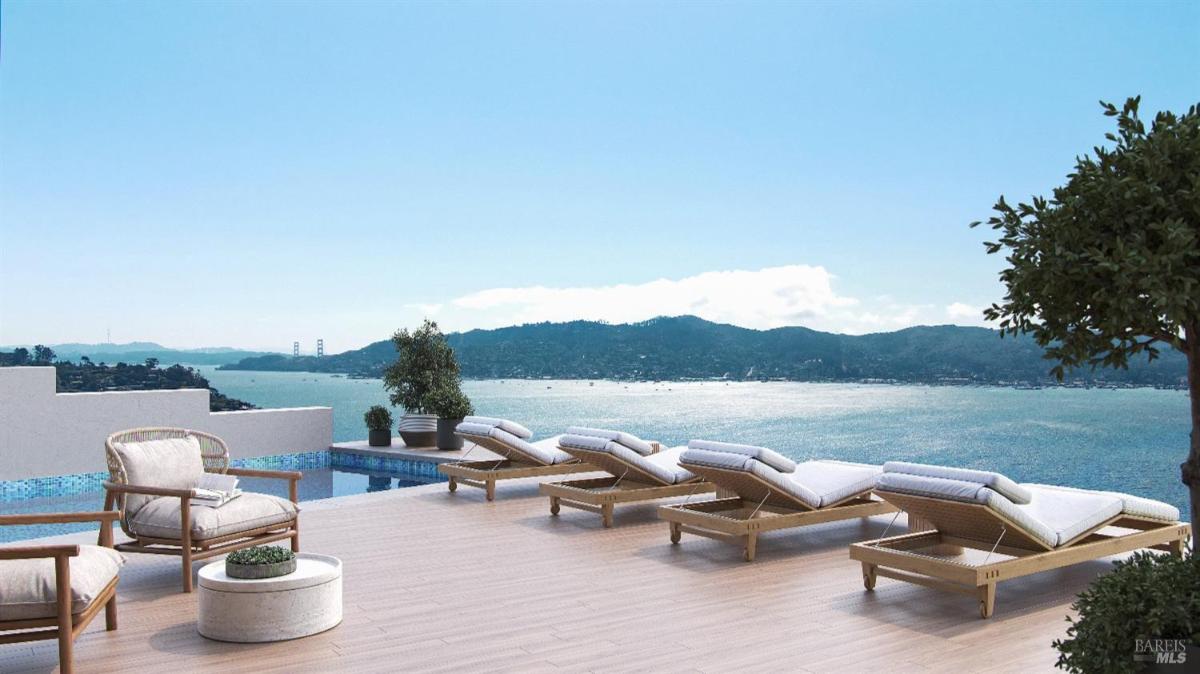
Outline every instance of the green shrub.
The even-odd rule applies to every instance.
[[[444,379],[435,386],[426,397],[426,405],[430,412],[444,419],[460,419],[473,413],[473,407],[469,398],[462,392],[460,384],[456,379]]]
[[[1110,672],[1138,672],[1146,663],[1134,659],[1136,639],[1181,639],[1200,644],[1200,559],[1190,554],[1182,558],[1142,551],[1115,563],[1113,571],[1100,577],[1082,593],[1072,607],[1079,615],[1078,619],[1067,618],[1071,624],[1065,640],[1054,640],[1053,645],[1060,653],[1056,666],[1074,673]]]
[[[289,561],[295,557],[295,553],[286,548],[275,546],[256,546],[235,551],[229,554],[226,559],[227,562],[238,565],[255,565],[279,563]]]
[[[378,431],[387,430],[391,430],[393,423],[393,419],[389,410],[382,406],[377,405],[371,407],[364,415],[364,421],[369,430]]]
[[[428,394],[441,383],[448,380],[458,381],[459,369],[454,352],[435,322],[426,319],[421,327],[412,331],[402,329],[394,334],[392,340],[398,352],[397,360],[384,371],[383,380],[385,389],[389,391],[391,404],[403,407],[408,413],[421,414],[430,413]]]

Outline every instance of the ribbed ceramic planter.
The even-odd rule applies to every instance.
[[[461,450],[464,445],[463,438],[454,432],[458,424],[464,421],[460,418],[456,419],[449,419],[439,418],[437,421],[437,446],[439,450]]]
[[[287,561],[267,564],[258,564],[250,565],[234,564],[226,561],[225,566],[226,575],[232,578],[245,579],[261,579],[272,578],[286,575],[295,571],[297,565],[296,558]]]
[[[406,446],[411,447],[434,447],[437,443],[437,416],[429,414],[406,414],[399,420],[398,431]]]

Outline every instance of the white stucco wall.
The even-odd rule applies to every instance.
[[[232,458],[240,458],[324,450],[332,443],[332,407],[310,407],[209,413],[207,389],[57,394],[54,367],[0,367],[0,480],[105,471],[104,440],[111,433],[128,428],[158,426],[182,427],[212,433],[227,441]]]

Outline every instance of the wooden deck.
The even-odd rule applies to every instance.
[[[178,558],[131,555],[119,585],[120,630],[106,634],[102,620],[80,637],[75,650],[79,672],[216,670],[221,672],[654,670],[665,671],[1051,671],[1056,657],[1050,641],[1064,635],[1070,601],[1109,563],[1095,562],[1005,583],[999,590],[996,617],[981,621],[974,599],[882,579],[874,594],[863,591],[858,564],[847,559],[849,543],[881,535],[891,516],[814,526],[806,531],[776,531],[762,536],[757,562],[747,564],[735,547],[686,535],[679,546],[669,545],[668,525],[656,519],[655,504],[629,507],[617,513],[617,527],[605,530],[596,517],[567,509],[553,519],[534,482],[504,484],[502,498],[488,505],[481,490],[461,490],[452,496],[442,484],[307,503],[301,516],[302,548],[343,558],[345,622],[327,633],[291,642],[242,646],[209,641],[196,634],[196,596],[179,593]],[[47,672],[57,667],[54,642],[0,646],[0,672]]]

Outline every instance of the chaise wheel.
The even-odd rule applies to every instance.
[[[452,479],[449,482],[448,487],[450,492],[453,493],[457,491],[457,484],[456,480]]]
[[[990,617],[990,613],[985,601],[980,601],[979,606],[979,611],[981,619],[986,619]]]
[[[865,589],[869,591],[874,590],[876,585],[876,579],[869,575],[864,575],[863,580]]]
[[[560,512],[560,506],[557,500],[552,500],[550,506],[550,512],[552,516],[557,516]]]
[[[681,531],[673,527],[672,526],[670,534],[670,539],[672,544],[678,544],[681,539]]]

